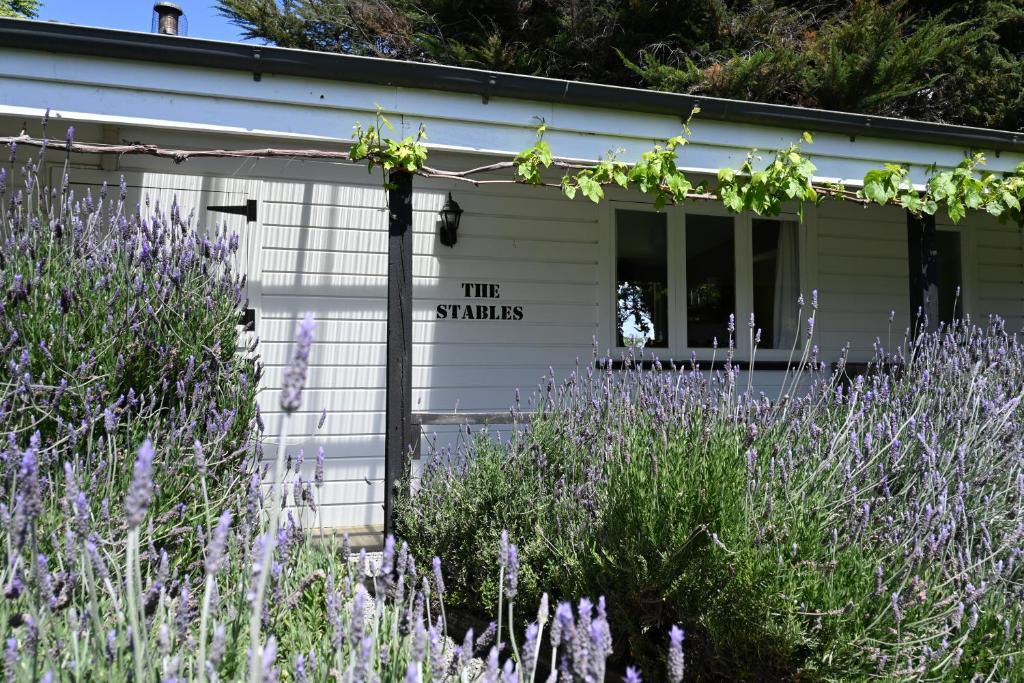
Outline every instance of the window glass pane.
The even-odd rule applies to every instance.
[[[962,286],[961,255],[961,249],[960,232],[940,230],[936,232],[938,296],[938,311],[940,320],[948,322],[963,315],[963,290],[958,299],[956,290]]]
[[[622,346],[642,346],[663,348],[668,346],[668,282],[667,253],[667,219],[665,214],[646,211],[616,210],[616,284],[617,306],[617,345]]]
[[[753,309],[756,324],[762,331],[760,348],[775,349],[787,349],[792,347],[799,329],[799,314],[797,301],[800,294],[798,230],[797,222],[787,221],[753,219],[752,224]]]
[[[728,337],[727,324],[729,315],[735,313],[735,237],[732,217],[686,215],[686,244],[687,314],[688,346],[693,347],[710,347],[716,337],[720,346],[726,346]]]

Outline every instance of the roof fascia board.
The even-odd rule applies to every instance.
[[[471,96],[427,90],[275,76],[258,83],[235,72],[101,58],[87,60],[35,51],[0,48],[0,89],[11,104],[0,104],[0,114],[21,117],[30,130],[48,107],[54,121],[103,123],[136,128],[133,139],[152,141],[174,139],[141,131],[159,129],[208,135],[272,139],[297,144],[347,141],[351,123],[371,120],[377,103],[386,103],[401,134],[412,134],[421,123],[427,125],[432,150],[506,156],[532,145],[539,115],[548,121],[547,139],[562,157],[590,162],[611,150],[621,150],[619,158],[629,163],[658,141],[680,133],[679,117],[648,113],[599,110],[575,105],[503,99],[486,104]],[[818,179],[857,185],[867,171],[889,161],[909,164],[913,182],[922,182],[928,166],[951,167],[963,160],[963,148],[865,137],[852,142],[848,136],[816,132],[816,141],[808,150],[819,169]],[[719,167],[740,167],[750,149],[771,150],[784,147],[799,138],[791,129],[700,119],[694,122],[694,139],[680,154],[679,167],[691,172],[714,173]],[[1006,153],[989,161],[992,171],[1009,170],[1024,160],[1024,154]],[[215,145],[238,146],[238,141],[218,140]],[[63,101],[68,109],[53,107]]]

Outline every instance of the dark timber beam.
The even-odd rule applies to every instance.
[[[910,315],[911,323],[917,332],[934,330],[937,326],[939,317],[936,225],[934,215],[925,215],[917,216],[907,211],[908,260],[910,284]]]
[[[412,175],[404,172],[391,172],[389,180],[388,200],[389,212],[387,314],[387,343],[384,502],[384,535],[393,533],[394,500],[404,474],[412,435],[419,432],[412,427],[412,266],[413,262],[412,239]]]

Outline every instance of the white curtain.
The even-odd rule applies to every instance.
[[[797,336],[799,326],[797,300],[799,296],[799,256],[797,230],[797,223],[790,221],[780,222],[776,264],[773,334],[775,348],[790,348]]]

